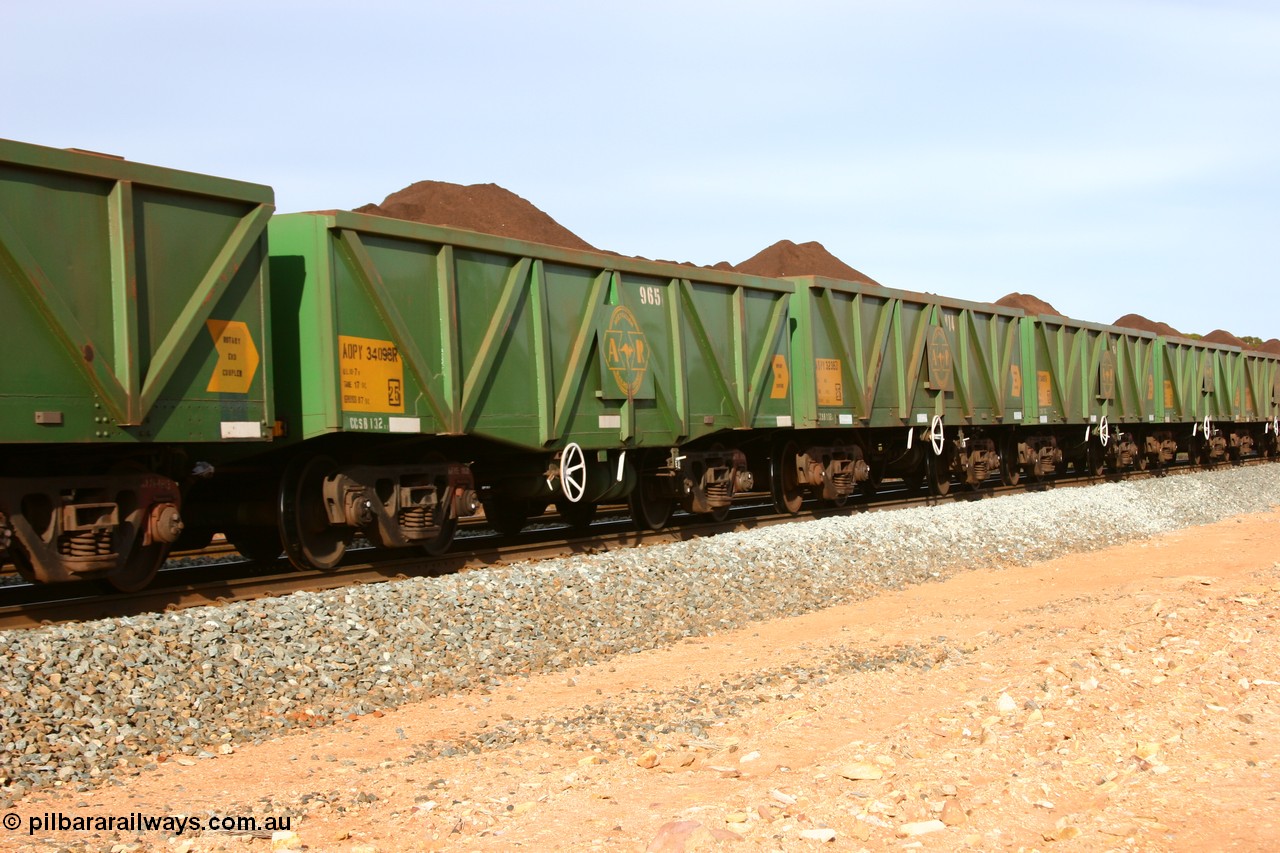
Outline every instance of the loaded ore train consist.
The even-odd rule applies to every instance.
[[[300,568],[332,569],[357,534],[380,546],[445,551],[460,521],[483,510],[492,526],[513,533],[553,503],[572,525],[586,525],[599,503],[628,504],[638,526],[660,529],[676,508],[721,519],[743,492],[769,492],[781,511],[797,512],[806,497],[838,505],[890,477],[939,494],[958,484],[1049,478],[1066,469],[1094,474],[1277,454],[1280,356],[1006,308],[813,276],[778,279],[566,249],[350,212],[274,214],[271,188],[137,164],[104,156],[0,140],[0,355],[0,556],[36,582],[102,577],[122,590],[145,586],[171,549],[199,546],[219,531],[248,556],[287,557]]]

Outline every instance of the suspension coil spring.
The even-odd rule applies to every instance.
[[[82,558],[105,556],[112,554],[112,531],[106,527],[99,529],[62,534],[59,540],[59,552],[63,557]]]
[[[414,530],[425,530],[432,526],[431,508],[424,506],[413,506],[402,509],[399,513],[397,519],[399,524],[403,529]]]
[[[714,505],[722,505],[731,502],[731,482],[727,479],[722,480],[711,482],[706,485],[706,493],[708,501]]]

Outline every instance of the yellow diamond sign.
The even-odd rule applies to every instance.
[[[772,361],[773,382],[770,399],[785,399],[789,386],[789,371],[785,356],[779,354],[775,354]]]
[[[219,356],[206,390],[213,393],[249,393],[260,358],[247,324],[243,322],[209,319],[206,324]]]

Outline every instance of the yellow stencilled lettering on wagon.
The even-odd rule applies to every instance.
[[[1010,396],[1014,398],[1019,398],[1022,394],[1022,379],[1020,365],[1012,364],[1010,367]]]
[[[816,381],[818,404],[822,406],[843,406],[844,402],[841,363],[838,359],[826,359],[820,358],[815,360]]]
[[[347,412],[404,413],[403,386],[403,363],[397,347],[390,341],[339,335],[340,396],[341,408]]]
[[[1040,407],[1048,407],[1052,405],[1052,377],[1050,371],[1037,371],[1038,395],[1038,403]]]
[[[1164,407],[1171,410],[1175,404],[1173,382],[1167,379],[1163,381]]]
[[[209,319],[205,324],[213,340],[218,358],[206,389],[209,393],[223,393],[244,394],[250,391],[260,358],[246,322]]]
[[[780,354],[775,354],[772,361],[773,381],[770,397],[772,399],[786,399],[789,387],[789,372],[786,357]]]

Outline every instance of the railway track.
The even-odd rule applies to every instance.
[[[297,572],[282,559],[269,567],[239,558],[208,564],[209,557],[239,557],[229,543],[216,541],[203,551],[174,554],[151,587],[136,593],[104,593],[103,584],[93,581],[45,586],[17,583],[0,588],[0,629],[19,629],[59,623],[121,617],[170,610],[420,576],[433,576],[499,566],[504,564],[687,540],[715,534],[866,511],[885,511],[950,502],[961,502],[1050,489],[1086,486],[1105,481],[1193,473],[1206,469],[1181,463],[1159,472],[1131,472],[1119,478],[1074,475],[1005,487],[996,480],[976,489],[953,488],[947,495],[912,494],[902,487],[883,489],[870,499],[859,495],[838,506],[808,499],[799,515],[776,512],[767,494],[759,493],[734,506],[728,518],[718,523],[701,516],[679,515],[662,531],[637,531],[628,516],[605,514],[594,522],[586,534],[566,537],[568,527],[553,515],[538,520],[515,541],[476,524],[460,532],[453,551],[442,556],[404,556],[403,551],[386,552],[370,547],[352,549],[342,565],[330,572]],[[1252,459],[1241,464],[1255,464],[1272,460]]]

